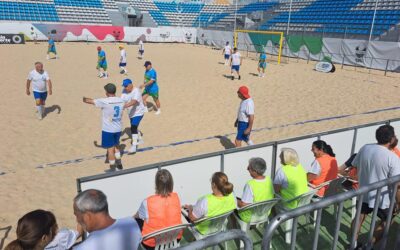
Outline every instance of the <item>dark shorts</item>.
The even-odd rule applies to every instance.
[[[267,65],[267,63],[266,62],[262,62],[260,63],[259,64],[259,68],[265,69]]]
[[[45,101],[47,98],[47,92],[39,92],[33,91],[34,100],[35,99],[39,99]]]
[[[130,121],[131,125],[136,126],[138,127],[143,117],[144,116],[137,116],[130,118]]]
[[[387,221],[386,220],[389,214],[389,208],[384,209],[378,208],[377,216],[383,221]],[[370,208],[368,204],[366,203],[362,203],[361,212],[363,214],[369,214],[373,212],[373,208]]]
[[[249,139],[250,133],[249,135],[245,135],[244,133],[247,128],[248,128],[249,124],[250,123],[244,122],[238,122],[237,130],[237,134],[236,139],[240,141],[245,141],[246,143]]]
[[[144,50],[139,50],[139,52],[142,56],[144,52]]]
[[[225,60],[227,60],[231,57],[230,56],[229,54],[225,54],[224,57]]]
[[[121,137],[121,132],[116,132],[114,133],[110,132],[102,131],[102,147],[105,148],[111,148],[115,146],[119,145],[120,135]]]
[[[240,65],[232,65],[231,67],[232,71],[237,71],[238,73],[240,69]]]
[[[119,63],[119,67],[125,67],[127,64],[128,63]]]

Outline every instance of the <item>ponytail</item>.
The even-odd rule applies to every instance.
[[[20,242],[17,238],[17,240],[15,240],[11,242],[6,246],[4,250],[24,250],[24,248],[21,243],[21,240]]]
[[[212,179],[212,183],[214,183],[219,191],[224,195],[222,196],[227,196],[231,194],[233,191],[233,184],[228,181],[228,178],[225,173],[219,172],[217,172],[213,174]]]
[[[335,157],[335,153],[333,151],[332,147],[325,142],[326,141],[320,140],[318,140],[313,142],[313,146],[314,146],[319,150],[320,150],[329,155],[332,157]]]

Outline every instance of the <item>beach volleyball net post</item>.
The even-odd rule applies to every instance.
[[[240,47],[240,43],[248,43],[249,45],[254,47],[254,49],[257,53],[266,52],[271,52],[276,51],[278,57],[277,61],[280,65],[281,61],[282,50],[284,38],[283,36],[283,32],[271,31],[265,31],[243,30],[234,30],[234,47]],[[247,37],[239,38],[239,33],[246,34],[249,36]],[[268,47],[268,41],[272,46]]]

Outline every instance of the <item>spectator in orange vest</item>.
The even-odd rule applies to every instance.
[[[393,142],[389,147],[389,149],[393,152],[399,157],[400,157],[400,151],[398,147],[397,148],[398,142],[398,140],[396,136]]]
[[[173,179],[171,174],[168,170],[162,169],[157,172],[155,178],[156,190],[156,194],[148,197],[144,200],[135,216],[135,218],[141,228],[143,236],[165,228],[177,225],[182,224],[181,217],[181,207],[180,200],[177,193],[173,192]],[[146,249],[155,249],[155,239],[148,239],[142,243]],[[182,232],[179,236],[179,240],[182,236]]]
[[[315,157],[315,159],[310,168],[307,175],[308,182],[315,186],[318,186],[326,182],[337,178],[338,171],[338,167],[335,155],[330,145],[328,145],[325,141],[321,140],[313,141],[312,147],[312,151]],[[323,186],[317,193],[318,196],[323,197],[328,186]]]

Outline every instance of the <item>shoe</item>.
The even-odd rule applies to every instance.
[[[161,114],[161,110],[156,110],[158,111],[154,114],[156,115],[160,115]]]
[[[241,80],[241,76],[239,74],[238,80]]]
[[[129,148],[128,153],[129,154],[135,154],[137,151],[137,145],[133,145]]]
[[[38,111],[37,113],[37,118],[40,120],[44,119],[43,118],[42,113],[41,115]]]
[[[146,107],[145,106],[144,112],[147,113],[149,112],[148,108]]]
[[[123,166],[121,160],[122,159],[118,159],[117,161],[116,159],[116,166],[117,170],[123,170]]]
[[[115,172],[117,167],[116,164],[113,164],[109,166],[111,167],[103,172],[109,173],[112,172]]]
[[[49,54],[48,56],[47,54],[46,59],[49,60],[50,58]]]
[[[145,143],[144,142],[143,138],[143,134],[140,130],[139,132],[138,145]]]
[[[231,76],[231,80],[234,80],[234,76]]]

